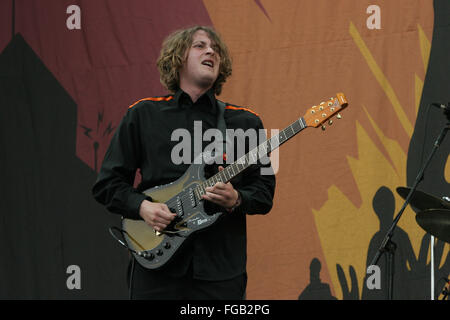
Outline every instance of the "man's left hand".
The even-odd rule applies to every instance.
[[[239,195],[237,191],[230,182],[226,183],[221,182],[217,182],[213,187],[208,187],[205,189],[206,193],[201,197],[205,200],[210,201],[227,209],[231,209],[236,205]],[[219,166],[219,171],[222,171],[224,168],[221,166]]]

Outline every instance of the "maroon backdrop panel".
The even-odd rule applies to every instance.
[[[119,0],[105,1],[18,0],[0,2],[0,120],[1,178],[1,193],[0,252],[0,298],[126,298],[128,294],[126,282],[128,255],[108,233],[108,227],[121,224],[119,216],[110,214],[93,199],[90,191],[112,134],[128,106],[140,98],[164,94],[155,66],[163,38],[176,29],[195,24],[212,25],[202,1],[173,1]],[[77,274],[81,277],[79,289],[76,280]],[[15,34],[12,38],[14,20]]]
[[[159,81],[159,76],[155,70],[155,65],[163,39],[171,32],[177,29],[196,24],[212,25],[202,1],[198,0],[184,1],[180,0],[168,1],[161,0],[149,1],[143,0],[123,1],[119,0],[105,1],[65,1],[53,0],[44,2],[40,1],[16,0],[15,5],[16,16],[15,30],[21,34],[78,105],[78,119],[76,152],[78,156],[92,168],[97,170],[111,137],[111,133],[122,117],[127,106],[132,104],[136,99],[166,93]]]

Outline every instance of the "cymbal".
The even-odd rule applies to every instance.
[[[415,190],[410,199],[410,204],[415,208],[421,211],[429,209],[450,209],[450,202],[448,202],[419,190]],[[412,188],[404,187],[397,187],[397,193],[404,199],[406,199],[408,195]]]
[[[450,243],[450,210],[433,209],[429,209],[424,211],[420,212],[416,215],[416,220],[419,225],[426,231],[440,240],[445,242]]]

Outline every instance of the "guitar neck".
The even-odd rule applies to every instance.
[[[306,128],[306,124],[304,118],[302,117],[269,139],[266,140],[233,163],[228,166],[223,170],[217,173],[196,187],[199,197],[205,193],[205,188],[213,186],[218,182],[226,183],[244,171],[252,165],[257,163],[262,158],[268,155],[268,154],[293,137],[301,131]]]
[[[245,170],[252,165],[257,163],[260,159],[264,157],[307,127],[318,127],[322,125],[322,129],[326,129],[323,123],[332,117],[337,114],[337,119],[341,118],[339,111],[347,107],[348,103],[344,93],[337,93],[336,96],[331,98],[327,101],[311,107],[307,111],[304,116],[285,128],[278,134],[265,141],[240,158],[235,162],[205,181],[198,185],[195,189],[195,193],[200,201],[202,195],[206,193],[205,188],[214,186],[218,182],[226,183]],[[332,123],[330,119],[329,124]]]

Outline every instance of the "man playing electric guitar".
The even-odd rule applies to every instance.
[[[231,61],[225,44],[212,28],[198,26],[175,32],[165,40],[157,64],[160,74],[161,83],[170,91],[169,95],[142,99],[130,106],[116,131],[106,154],[96,182],[92,191],[96,200],[105,205],[108,210],[127,219],[142,220],[156,232],[164,232],[178,215],[167,204],[155,202],[142,191],[152,187],[169,184],[182,176],[191,163],[174,161],[174,149],[179,141],[173,141],[173,132],[178,129],[186,129],[193,137],[199,128],[203,132],[216,127],[220,116],[224,119],[227,129],[258,130],[263,129],[261,118],[249,109],[227,104],[222,115],[219,111],[216,96],[220,94],[223,84],[232,73]],[[270,164],[263,165],[259,162],[226,184],[219,182],[205,189],[205,193],[201,195],[202,201],[216,205],[224,212],[215,224],[191,236],[173,258],[159,269],[148,269],[137,263],[133,265],[130,284],[133,299],[242,299],[245,295],[247,279],[246,268],[246,214],[266,214],[271,210],[275,186],[275,176],[271,174],[261,174],[261,168],[270,169]],[[182,150],[189,153],[192,161],[210,142],[201,140],[202,150],[195,150],[198,141],[192,141],[191,147]],[[137,188],[132,187],[138,168],[143,179]]]

